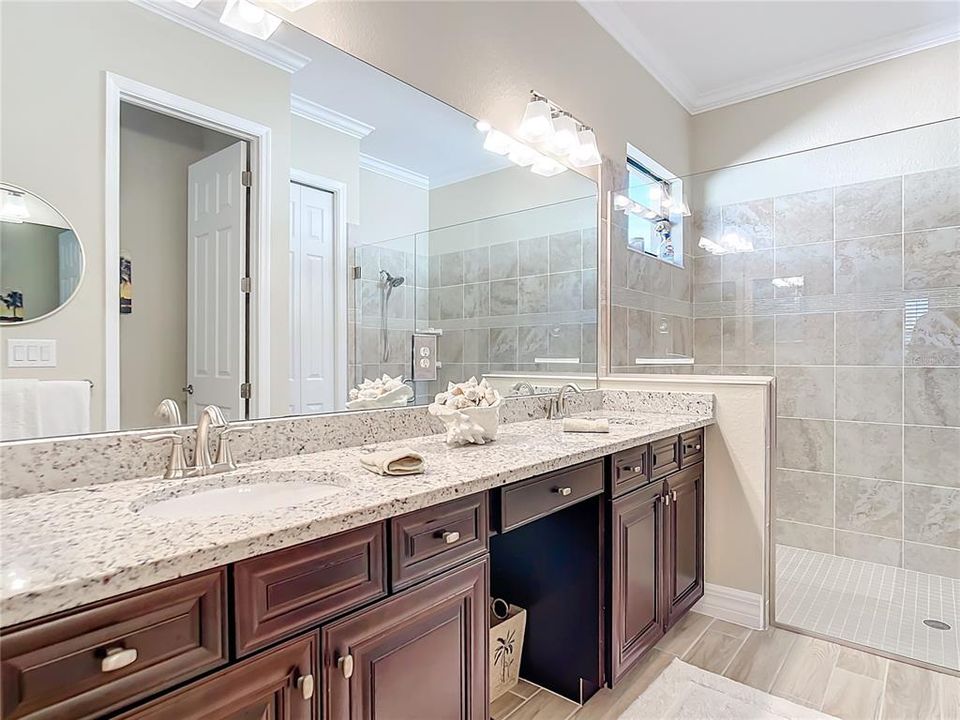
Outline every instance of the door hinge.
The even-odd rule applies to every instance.
[[[352,266],[352,279],[357,280],[361,279],[362,273],[361,266]]]
[[[252,395],[252,386],[250,382],[245,382],[240,385],[240,397],[243,399],[251,399]]]
[[[240,289],[242,293],[252,293],[252,277],[243,277],[240,281]]]
[[[241,172],[241,182],[242,186],[247,187],[252,187],[253,178],[252,171],[246,170]]]

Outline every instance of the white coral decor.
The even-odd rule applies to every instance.
[[[501,401],[501,395],[487,383],[486,379],[479,382],[472,376],[468,381],[457,384],[449,383],[447,390],[436,395],[434,402],[429,407],[429,412],[444,422],[447,427],[446,442],[451,445],[480,444],[496,439],[499,426],[499,409]]]
[[[372,380],[365,378],[361,384],[349,391],[349,400],[346,404],[347,409],[366,409],[406,405],[414,392],[408,385],[404,384],[402,375],[392,379],[389,375],[385,374],[380,378],[376,378]]]

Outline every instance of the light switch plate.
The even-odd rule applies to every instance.
[[[56,340],[50,339],[8,339],[8,353],[7,366],[12,368],[35,367],[57,367]]]

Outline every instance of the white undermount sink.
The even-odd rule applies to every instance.
[[[144,498],[135,511],[142,516],[171,520],[184,519],[200,519],[228,515],[259,514],[326,498],[340,493],[345,489],[338,485],[307,479],[283,479],[292,473],[271,473],[267,472],[252,478],[210,478],[202,485],[185,488],[173,497],[155,498]]]

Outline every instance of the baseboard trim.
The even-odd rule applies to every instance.
[[[759,630],[765,628],[762,598],[760,594],[753,593],[729,587],[706,583],[703,597],[691,610],[712,617]]]

